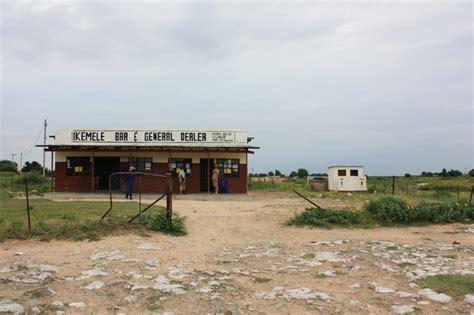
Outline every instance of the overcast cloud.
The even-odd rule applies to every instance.
[[[47,118],[51,135],[56,128],[150,128],[245,129],[261,149],[250,159],[250,171],[257,172],[279,169],[286,172],[303,166],[312,172],[324,172],[329,164],[365,164],[368,175],[385,175],[437,171],[444,167],[463,170],[474,168],[472,80],[473,63],[472,2],[338,3],[237,3],[202,2],[198,3],[35,1],[1,2],[1,159],[11,159],[10,153],[28,152],[40,129],[43,119]],[[24,160],[41,160],[41,149],[34,149]]]

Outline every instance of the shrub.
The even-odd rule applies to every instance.
[[[365,204],[364,209],[373,216],[376,220],[382,224],[386,224],[407,223],[412,222],[416,216],[413,210],[403,198],[397,196],[387,195],[374,200],[372,200]]]
[[[333,210],[313,208],[306,210],[302,213],[296,215],[293,219],[288,222],[289,225],[308,225],[322,227],[328,227],[331,225],[357,225],[367,223],[367,216],[362,212],[358,212],[346,210]]]
[[[171,222],[170,223],[167,217],[166,209],[161,209],[154,213],[144,215],[142,219],[141,218],[141,223],[145,225],[148,229],[152,230],[159,231],[175,235],[182,235],[186,234],[186,231],[184,223],[185,218],[178,215],[179,214],[173,213]]]

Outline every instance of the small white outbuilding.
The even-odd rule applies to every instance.
[[[346,165],[344,166],[337,165],[335,166],[330,166],[328,169],[328,189],[331,191],[367,191],[367,180],[364,171],[363,166]]]

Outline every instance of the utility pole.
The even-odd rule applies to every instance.
[[[45,152],[46,145],[46,141],[47,125],[47,121],[45,118],[44,123],[44,137],[43,146],[44,144],[43,151],[43,177],[45,177],[46,161],[45,162],[46,156],[46,150]]]
[[[21,172],[22,168],[22,153],[20,153],[20,161],[19,168],[19,172]]]
[[[12,156],[12,160],[11,161],[13,166],[14,161],[14,158],[16,154],[12,153],[11,156]]]

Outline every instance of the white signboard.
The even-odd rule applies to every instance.
[[[63,129],[56,132],[55,144],[60,145],[142,145],[207,145],[211,146],[227,144],[230,145],[247,145],[247,136],[245,131],[214,131],[180,130],[101,130]]]

